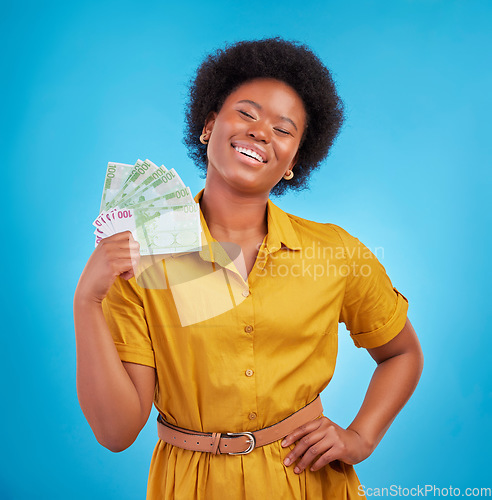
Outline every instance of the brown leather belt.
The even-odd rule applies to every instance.
[[[161,440],[178,447],[193,451],[207,452],[217,454],[241,455],[250,453],[256,447],[266,445],[281,439],[302,425],[319,417],[324,412],[319,394],[313,401],[276,424],[253,432],[221,433],[217,432],[207,433],[184,429],[169,423],[159,414],[158,419],[158,435]]]

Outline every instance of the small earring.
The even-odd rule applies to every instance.
[[[288,170],[286,174],[282,177],[286,180],[289,180],[293,178],[294,176],[294,174],[292,170]]]
[[[208,143],[208,138],[206,138],[208,134],[207,133],[203,133],[200,137],[200,142],[205,145]]]

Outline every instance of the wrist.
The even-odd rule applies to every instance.
[[[360,448],[363,452],[364,457],[361,459],[364,459],[371,455],[379,442],[371,436],[361,430],[351,426],[346,429],[352,432],[356,435]]]

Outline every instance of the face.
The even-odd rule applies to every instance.
[[[207,182],[224,182],[231,188],[244,193],[269,193],[289,169],[294,171],[298,148],[306,125],[306,114],[302,100],[292,88],[283,82],[272,79],[257,79],[243,84],[228,96],[219,112],[210,114],[203,129],[209,136],[207,152],[208,157]]]

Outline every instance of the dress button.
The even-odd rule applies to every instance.
[[[245,372],[246,376],[251,377],[253,374],[254,373],[253,370],[249,369],[248,368]]]
[[[248,297],[250,293],[249,290],[244,290],[242,293],[242,294],[244,297]]]
[[[249,415],[249,419],[252,420],[254,420],[257,416],[258,415],[254,412],[251,412]]]
[[[244,327],[244,331],[248,333],[251,333],[253,331],[253,327],[250,325],[248,325]]]

